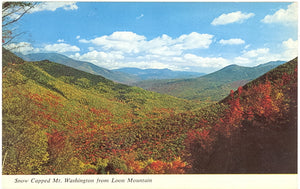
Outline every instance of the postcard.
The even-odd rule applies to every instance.
[[[215,188],[297,188],[297,129],[298,115],[297,111],[298,71],[298,2],[154,2],[46,1],[37,2],[17,1],[2,2],[2,189],[31,188]]]

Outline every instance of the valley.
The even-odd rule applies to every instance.
[[[210,74],[195,78],[173,80],[158,82],[151,81],[153,88],[164,89],[166,94],[162,94],[114,82],[102,76],[89,73],[47,60],[25,61],[3,47],[2,52],[3,108],[3,174],[162,174],[225,174],[293,173],[297,171],[297,58],[285,63],[281,62],[274,62],[250,68],[232,65]]]

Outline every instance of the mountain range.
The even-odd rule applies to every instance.
[[[113,70],[109,70],[87,62],[75,60],[63,55],[56,53],[35,53],[26,55],[20,54],[16,54],[27,61],[38,61],[47,60],[65,65],[80,70],[90,73],[103,76],[104,77],[115,82],[143,88],[147,90],[170,95],[181,98],[200,101],[203,103],[210,103],[219,101],[226,96],[231,89],[237,89],[238,86],[241,86],[283,63],[285,61],[273,61],[253,67],[246,67],[235,65],[230,65],[210,74],[199,73],[197,72],[175,71],[168,69],[150,69],[128,68],[122,68]]]
[[[242,86],[248,82],[260,76],[274,68],[284,63],[284,61],[274,61],[263,64],[253,67],[246,67],[235,65],[230,65],[210,74],[205,75],[197,78],[185,79],[163,80],[148,80],[135,83],[136,86],[152,91],[160,93],[167,94],[181,98],[192,100],[209,101],[215,102],[220,100],[229,94],[229,91],[237,89],[237,87]]]
[[[104,68],[88,62],[81,61],[75,60],[64,55],[56,53],[36,53],[24,55],[19,53],[17,55],[27,61],[38,61],[47,60],[69,66],[79,70],[94,74],[99,75],[116,82],[130,85],[139,81],[150,79],[162,79],[189,78],[198,77],[205,74],[203,73],[193,72],[177,71],[173,71],[169,69],[149,69],[127,68],[123,68],[111,70]]]
[[[116,69],[112,71],[117,71],[133,75],[138,77],[140,81],[141,80],[152,80],[171,79],[190,78],[200,77],[201,76],[206,74],[204,73],[195,72],[181,71],[173,71],[169,69],[148,69],[130,68],[119,68],[121,69]]]
[[[102,77],[47,60],[28,62],[3,49],[2,62],[2,149],[3,156],[2,169],[4,175],[59,174],[184,174],[263,174],[297,174],[297,58],[283,64],[240,87],[235,91],[231,90],[229,95],[221,101],[204,107],[202,103],[175,97],[117,83]],[[208,75],[206,81],[214,81],[224,79],[229,82],[236,81],[231,73],[244,73],[239,66],[233,65],[219,71],[219,76]],[[254,76],[246,72],[241,77],[250,78]]]
[[[56,53],[32,53],[34,54],[29,54],[25,55],[21,54],[17,54],[18,56],[27,61],[38,61],[47,60],[65,65],[70,67],[90,73],[97,75],[100,75],[115,82],[127,84],[134,82],[138,79],[136,76],[117,71],[110,70],[96,65],[89,62],[87,62],[75,60],[64,55]]]

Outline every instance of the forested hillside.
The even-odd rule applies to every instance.
[[[4,165],[3,169],[5,174],[16,174],[49,173],[51,165],[56,171],[52,173],[68,173],[72,167],[62,166],[67,159],[69,163],[84,162],[94,156],[98,158],[110,157],[111,149],[120,150],[129,149],[138,139],[135,134],[129,132],[135,124],[145,123],[149,120],[159,118],[198,107],[199,105],[177,98],[148,91],[138,88],[115,83],[102,77],[81,71],[59,64],[48,61],[26,62],[3,48],[3,149]],[[83,173],[73,167],[75,169],[69,173]],[[89,154],[82,145],[91,148]],[[122,141],[123,145],[117,144]],[[129,133],[133,135],[128,137]],[[110,152],[105,154],[106,150]]]
[[[181,71],[173,71],[169,69],[150,69],[128,68],[123,68],[110,70],[96,65],[92,63],[83,61],[75,60],[64,55],[56,53],[34,53],[25,55],[18,52],[18,56],[26,61],[38,61],[47,60],[61,64],[80,70],[97,75],[100,75],[110,80],[120,83],[131,85],[142,80],[157,79],[193,78],[198,77],[205,74],[204,73]]]
[[[25,55],[21,54],[16,54],[18,55],[22,58],[27,61],[38,61],[47,60],[65,65],[70,67],[90,73],[97,75],[100,75],[106,78],[116,82],[127,84],[135,82],[139,79],[133,75],[124,73],[122,72],[109,70],[101,67],[97,66],[94,64],[87,62],[75,60],[68,57],[64,55],[56,53],[32,53],[34,54],[29,54]]]
[[[3,174],[165,174],[202,173],[296,173],[297,167],[297,58],[282,65],[235,91],[226,91],[231,94],[220,102],[204,108],[194,102],[152,92],[137,88],[115,83],[102,77],[83,72],[69,67],[48,61],[26,62],[7,51],[3,48],[3,123],[2,139],[3,147]]]
[[[235,90],[239,87],[271,70],[279,65],[285,63],[282,61],[273,61],[253,67],[246,67],[235,65],[231,65],[224,68],[218,71],[196,78],[189,79],[167,80],[156,80],[142,81],[135,84],[138,86],[148,90],[158,92],[163,94],[167,94],[185,99],[211,102],[216,102],[224,98],[228,95],[228,91]]]

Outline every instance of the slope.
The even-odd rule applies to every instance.
[[[197,105],[188,101],[169,96],[147,91],[136,87],[131,87],[113,82],[102,77],[81,71],[59,64],[48,61],[26,62],[3,48],[3,117],[2,121],[3,129],[3,174],[82,174],[103,159],[106,168],[109,162],[113,163],[119,155],[126,155],[140,139],[133,127],[144,127],[150,120],[157,119],[197,107]],[[105,172],[112,172],[110,169]]]
[[[237,91],[231,91],[231,94],[220,102],[216,104],[200,110],[183,114],[179,114],[171,118],[166,118],[157,125],[164,125],[164,130],[169,130],[173,135],[171,136],[173,144],[180,140],[183,145],[180,157],[189,163],[186,170],[188,173],[221,174],[234,174],[238,173],[247,174],[272,174],[277,173],[286,174],[297,173],[297,58],[294,59],[276,68],[247,84],[243,87],[239,87]],[[182,136],[175,136],[177,133],[183,133]],[[175,125],[180,125],[180,127],[175,127]]]
[[[2,57],[6,62],[3,67],[3,170],[3,174],[138,174],[229,173],[296,173],[297,167],[297,59],[282,65],[233,92],[221,102],[202,109],[191,109],[190,102],[124,85],[114,83],[102,77],[90,74],[47,61],[35,62],[24,62],[17,58],[7,54]],[[16,63],[11,60],[21,61]]]
[[[56,53],[35,53],[33,54],[26,54],[28,55],[18,54],[18,55],[22,58],[27,61],[38,61],[47,60],[65,65],[70,67],[90,73],[103,76],[104,77],[111,80],[121,83],[128,84],[136,81],[138,78],[133,75],[127,74],[122,72],[109,70],[95,65],[91,63],[82,61],[75,60],[63,55]]]
[[[228,95],[228,91],[232,89],[237,89],[237,87],[245,84],[249,81],[256,78],[279,65],[285,62],[282,61],[274,61],[276,62],[271,62],[254,67],[244,67],[236,65],[231,65],[213,73],[202,76],[202,77],[190,79],[172,80],[163,80],[143,81],[136,84],[136,86],[149,90],[182,98],[191,100],[210,101],[215,102],[220,100]]]

